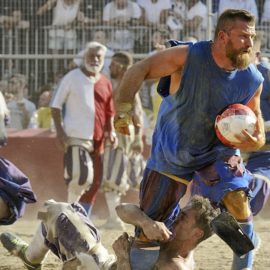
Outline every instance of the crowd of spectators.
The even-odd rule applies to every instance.
[[[1,0],[0,5],[0,32],[2,39],[0,43],[0,54],[15,55],[32,55],[45,56],[39,62],[10,59],[1,59],[0,66],[1,80],[5,80],[15,73],[26,73],[30,83],[30,92],[37,92],[40,86],[54,80],[53,76],[57,73],[61,74],[66,70],[72,68],[73,62],[71,58],[61,59],[51,55],[63,55],[63,58],[68,55],[77,55],[88,41],[95,40],[105,45],[108,49],[105,65],[104,74],[108,73],[108,64],[113,53],[122,50],[136,54],[140,57],[156,50],[154,39],[158,38],[167,39],[171,38],[184,40],[187,36],[196,40],[208,39],[207,32],[208,9],[206,0],[79,0]],[[256,16],[258,28],[263,38],[262,45],[262,52],[270,53],[270,0],[212,0],[212,20],[214,25],[218,15],[227,8],[244,8]],[[40,80],[33,88],[31,81]]]
[[[29,50],[33,52],[58,53],[71,53],[84,47],[85,43],[92,39],[95,29],[103,30],[107,37],[108,42],[107,46],[114,50],[127,50],[137,53],[147,53],[149,49],[150,34],[157,29],[166,30],[169,34],[173,34],[177,33],[178,38],[182,39],[185,35],[193,36],[198,39],[202,39],[206,38],[205,32],[207,25],[207,18],[208,14],[206,0],[98,0],[42,0],[38,1],[30,0],[2,0],[0,4],[0,26],[3,35],[13,29],[30,29],[29,34],[32,32],[29,42],[33,42],[29,45]],[[215,24],[215,17],[227,8],[243,8],[255,15],[260,26],[269,26],[270,20],[269,12],[270,0],[222,0],[224,1],[212,0],[213,21]],[[2,43],[2,51],[10,49]],[[21,48],[26,44],[19,43]]]

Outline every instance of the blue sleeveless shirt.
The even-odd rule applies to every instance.
[[[227,147],[218,140],[215,133],[214,125],[216,116],[226,107],[231,104],[236,103],[246,104],[253,96],[259,86],[263,81],[262,75],[252,63],[246,70],[236,70],[229,72],[225,71],[217,66],[212,56],[211,49],[211,41],[203,41],[194,44],[190,44],[188,56],[182,74],[181,84],[178,91],[173,95],[165,96],[161,104],[152,140],[152,146],[151,155],[147,164],[148,168],[159,172],[172,174],[180,177],[184,177],[224,156],[239,154],[239,150]]]

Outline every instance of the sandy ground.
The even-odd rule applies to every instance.
[[[230,249],[221,239],[214,235],[209,239],[200,244],[195,253],[196,266],[196,270],[230,270],[230,265],[232,253]],[[270,219],[262,216],[257,216],[255,222],[256,230],[259,234],[262,240],[262,244],[256,255],[254,266],[253,270],[266,270],[270,269],[270,232],[269,234],[270,226]],[[25,240],[29,242],[37,227],[38,221],[34,219],[23,218],[16,223],[10,226],[3,226],[0,228],[0,232],[7,231],[13,232],[17,234]],[[0,244],[0,270],[8,270],[12,269],[16,270],[25,269],[19,259],[9,254]],[[118,230],[102,231],[102,241],[107,248],[111,251],[111,245],[114,239],[116,239],[121,233],[120,229]],[[61,270],[61,262],[53,255],[49,253],[44,265],[44,270]],[[102,225],[105,221],[104,219],[94,218],[94,223],[98,226]],[[128,225],[126,230],[130,233],[132,233],[133,227]]]

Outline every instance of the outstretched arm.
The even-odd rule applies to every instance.
[[[116,207],[116,211],[119,217],[125,222],[132,225],[140,227],[143,231],[146,237],[150,240],[162,241],[166,241],[169,240],[172,233],[168,229],[163,222],[154,221],[149,217],[137,206],[132,204],[122,203]]]

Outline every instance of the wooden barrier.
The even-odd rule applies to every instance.
[[[8,130],[8,145],[0,149],[0,155],[14,163],[17,167],[27,175],[31,181],[32,188],[37,196],[38,202],[34,204],[28,204],[26,210],[25,217],[31,218],[36,216],[37,212],[46,200],[51,199],[58,201],[66,201],[67,195],[66,187],[63,176],[63,152],[57,144],[55,133],[47,129],[29,129],[21,131]],[[96,203],[93,210],[94,213],[103,219],[108,215],[106,203],[102,192],[99,192]],[[123,197],[123,201],[136,202],[138,201],[138,192],[130,191]]]
[[[0,149],[0,155],[6,158],[12,162],[30,178],[33,189],[37,195],[38,201],[36,204],[28,204],[25,215],[27,217],[36,217],[37,212],[45,200],[54,199],[57,201],[66,201],[67,196],[66,187],[63,177],[63,153],[58,146],[55,133],[47,129],[29,129],[20,131],[8,130],[8,145]],[[99,192],[96,203],[93,210],[93,213],[101,218],[105,218],[108,215],[107,208],[103,193]],[[138,192],[130,191],[122,199],[121,201],[137,203],[138,201]],[[261,215],[264,217],[270,217],[270,204],[269,201]],[[149,147],[144,151],[146,157],[149,152]]]

